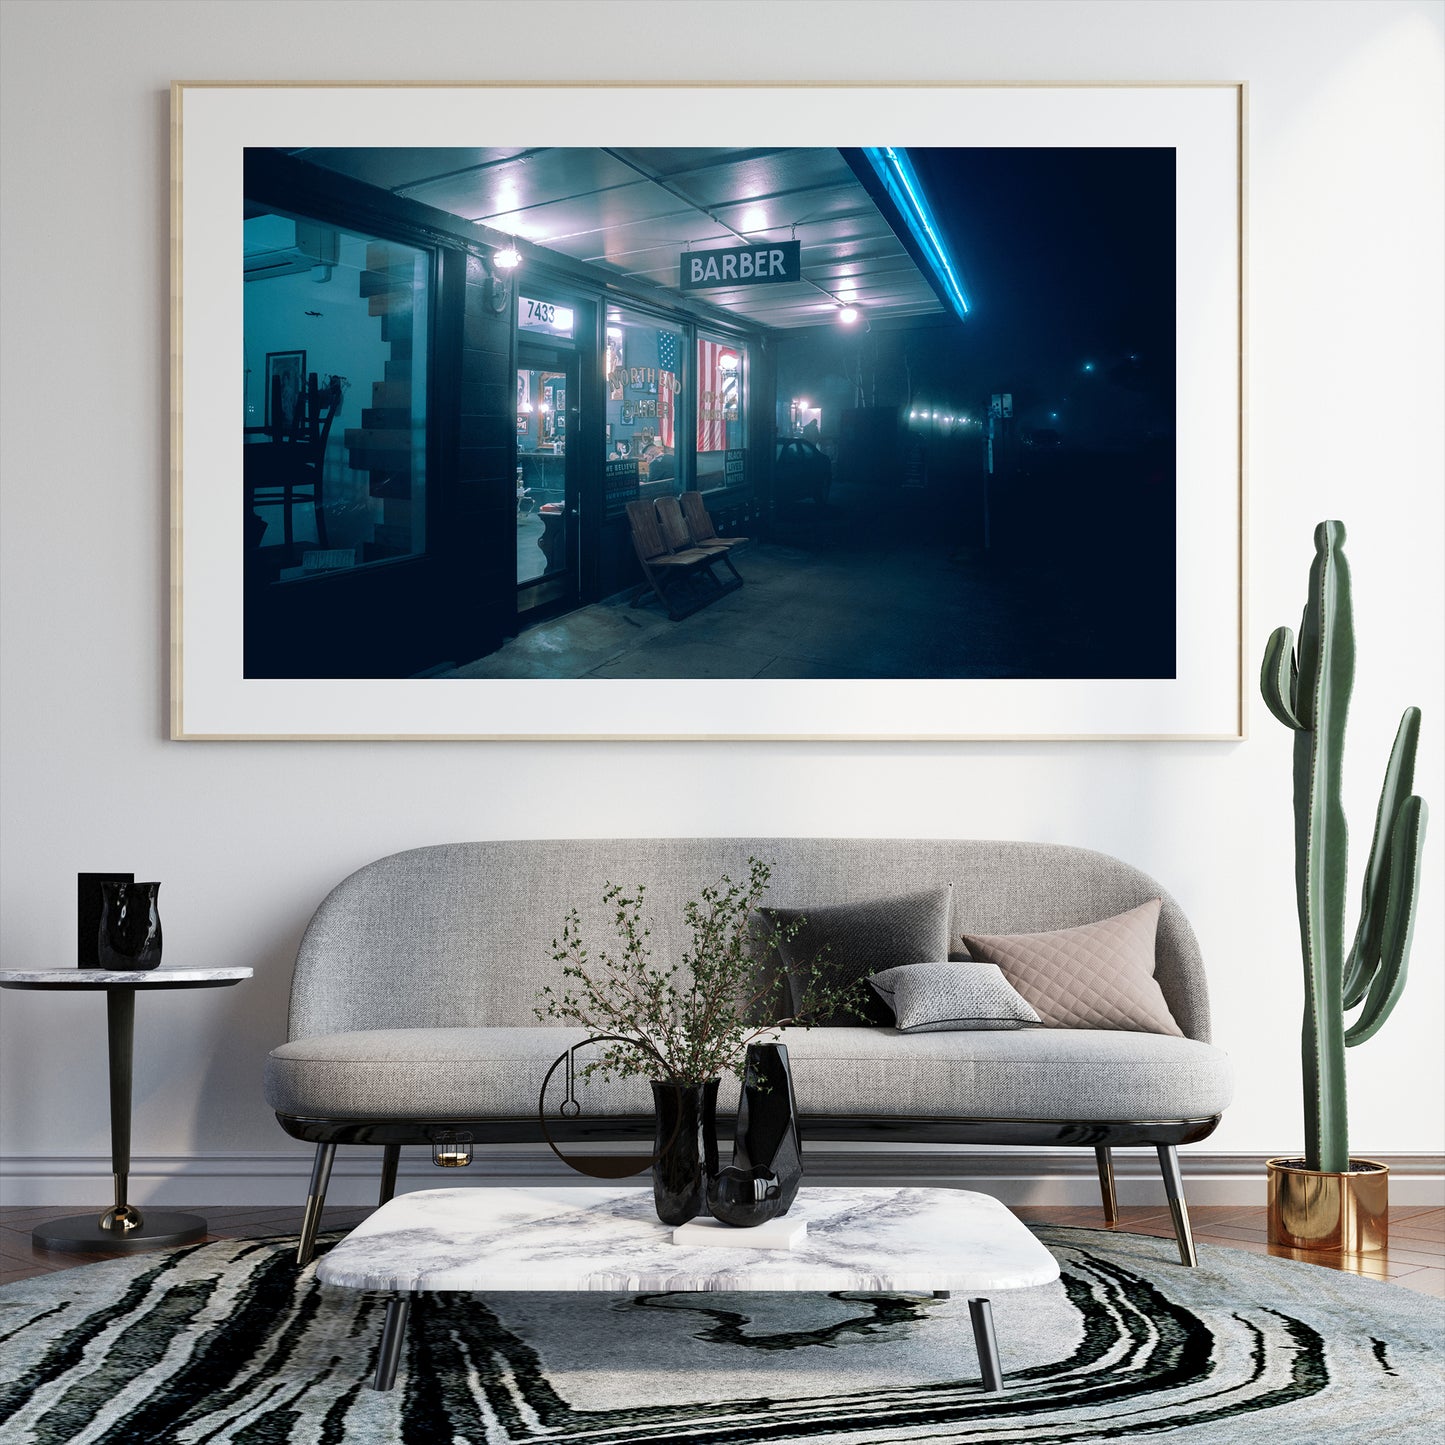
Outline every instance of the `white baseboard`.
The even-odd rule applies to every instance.
[[[807,1150],[809,1180],[817,1183],[952,1185],[980,1190],[1013,1205],[1091,1205],[1099,1199],[1093,1151],[870,1146],[819,1147]],[[311,1152],[285,1152],[142,1156],[133,1159],[129,1193],[133,1203],[175,1206],[302,1205],[311,1166]],[[11,1156],[0,1160],[0,1205],[104,1206],[112,1190],[108,1157]],[[397,1190],[490,1183],[551,1185],[582,1182],[542,1146],[478,1146],[476,1162],[467,1170],[436,1170],[422,1147],[403,1150]],[[1184,1148],[1180,1154],[1188,1201],[1197,1205],[1263,1205],[1265,1197],[1264,1155],[1210,1152]],[[1437,1154],[1366,1154],[1391,1166],[1391,1201],[1398,1205],[1445,1206],[1445,1157]],[[337,1151],[327,1203],[356,1206],[376,1200],[380,1149],[345,1146]],[[1152,1149],[1119,1149],[1113,1154],[1120,1204],[1161,1204],[1164,1199],[1157,1162]]]

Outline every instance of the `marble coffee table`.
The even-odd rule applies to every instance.
[[[1004,1206],[989,1196],[953,1189],[909,1188],[804,1188],[787,1217],[807,1220],[807,1237],[793,1250],[673,1245],[671,1228],[656,1219],[651,1188],[500,1188],[478,1187],[419,1191],[397,1197],[383,1205],[318,1262],[317,1277],[325,1285],[390,1293],[372,1387],[383,1391],[393,1386],[413,1294],[420,1291],[534,1292],[787,1291],[892,1291],[966,1295],[986,1392],[1002,1390],[1002,1376],[988,1293],[1048,1284],[1060,1276],[1055,1259]]]

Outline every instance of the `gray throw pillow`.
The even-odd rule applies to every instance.
[[[1008,982],[996,965],[973,962],[930,962],[891,968],[869,978],[868,983],[895,1014],[895,1025],[901,1033],[978,1030],[1008,1030],[1040,1026],[1040,1017]]]
[[[801,920],[802,926],[791,940],[778,939],[778,952],[788,979],[794,1011],[799,1006],[813,965],[817,964],[823,981],[836,989],[865,981],[869,976],[899,965],[928,962],[945,957],[948,952],[952,889],[947,885],[924,892],[856,903],[796,908],[771,908],[762,910],[774,927],[786,927]],[[892,1017],[882,1000],[864,987],[858,1014],[842,1012],[814,1020],[824,1026],[891,1025]]]

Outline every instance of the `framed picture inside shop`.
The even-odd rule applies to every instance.
[[[1243,736],[1244,88],[1241,84],[626,88],[186,83],[173,86],[172,735],[178,738],[1238,738]],[[669,144],[656,146],[636,120],[666,107]],[[232,412],[236,355],[244,357],[242,429]]]

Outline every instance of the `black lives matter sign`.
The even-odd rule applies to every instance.
[[[788,241],[699,251],[684,252],[680,258],[680,284],[682,290],[702,290],[801,281],[801,242]]]

